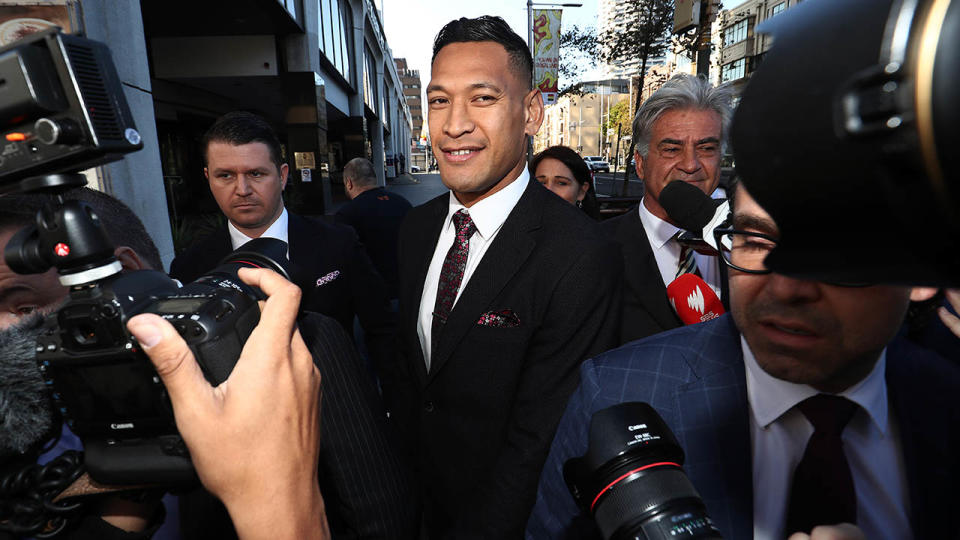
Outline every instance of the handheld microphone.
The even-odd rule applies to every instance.
[[[667,294],[670,302],[676,312],[685,325],[695,324],[717,318],[725,312],[722,303],[716,294],[706,283],[702,278],[692,273],[685,273],[676,278],[667,288]]]
[[[711,255],[716,255],[718,248],[712,232],[726,220],[730,210],[728,200],[719,201],[711,198],[694,185],[681,181],[674,181],[669,183],[662,189],[658,200],[663,208],[674,223],[689,233],[677,238],[680,242],[689,244],[695,247],[707,247],[702,244],[710,245]]]

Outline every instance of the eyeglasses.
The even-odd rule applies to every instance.
[[[765,264],[766,256],[780,243],[777,238],[763,233],[744,231],[727,228],[716,228],[714,234],[721,258],[726,265],[741,272],[753,274],[768,274],[772,272]],[[824,281],[828,284],[843,287],[866,287],[874,284],[869,283]]]
[[[743,231],[727,228],[718,228],[714,230],[714,235],[721,257],[728,266],[744,273],[759,274],[766,274],[772,272],[763,264],[766,257],[778,244],[778,239],[764,233]]]

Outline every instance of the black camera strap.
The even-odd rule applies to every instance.
[[[30,464],[5,474],[0,480],[0,530],[19,536],[33,536],[37,538],[49,538],[55,536],[80,516],[85,503],[75,500],[57,500],[58,495],[82,476],[85,470],[82,452],[68,451],[44,465]]]

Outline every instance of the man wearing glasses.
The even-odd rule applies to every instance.
[[[740,185],[736,192],[731,229],[717,231],[725,263],[730,267],[730,313],[707,323],[677,329],[613,350],[583,364],[581,385],[569,401],[542,474],[536,505],[528,525],[528,538],[598,538],[592,519],[579,511],[562,478],[564,462],[586,452],[590,420],[594,412],[622,402],[649,402],[669,425],[686,453],[685,470],[704,501],[708,512],[725,538],[785,538],[797,532],[810,533],[812,526],[854,522],[868,538],[957,538],[957,522],[936,518],[951,513],[959,501],[955,486],[960,477],[960,440],[956,428],[960,421],[960,368],[937,355],[895,338],[910,301],[930,296],[933,290],[884,285],[815,282],[769,272],[763,259],[777,245],[778,230],[771,218]]]

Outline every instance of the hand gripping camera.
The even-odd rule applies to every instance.
[[[228,377],[249,334],[258,323],[261,292],[237,279],[237,270],[243,266],[269,268],[290,279],[289,273],[276,261],[286,261],[286,243],[271,239],[256,239],[225,259],[219,267],[184,288],[157,270],[123,273],[100,220],[88,204],[63,196],[69,189],[86,184],[85,177],[76,171],[113,160],[142,146],[106,45],[51,29],[32,35],[0,50],[0,194],[16,191],[52,193],[49,203],[36,216],[35,224],[16,233],[5,250],[6,263],[17,273],[40,273],[56,266],[62,284],[70,288],[68,301],[55,314],[48,316],[36,345],[37,362],[58,411],[84,444],[86,466],[93,479],[105,484],[180,486],[196,480],[187,451],[176,430],[171,403],[151,363],[125,328],[130,316],[153,312],[169,320],[186,341],[211,384],[217,385]]]

